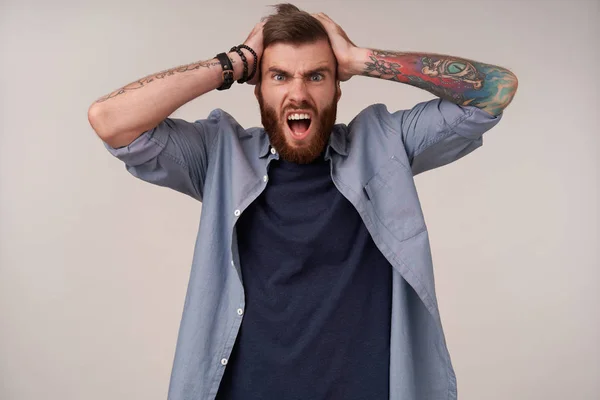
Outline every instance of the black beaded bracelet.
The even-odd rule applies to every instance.
[[[234,51],[238,53],[238,54],[242,60],[243,64],[243,73],[242,78],[237,81],[237,82],[241,84],[246,82],[249,80],[248,77],[248,63],[246,58],[244,54],[240,49],[238,46],[235,46],[230,49],[230,52]]]
[[[253,79],[257,70],[257,64],[258,58],[256,53],[253,49],[248,46],[244,44],[238,46],[239,49],[243,48],[247,50],[253,55],[254,59],[253,64],[253,68],[252,72],[246,81],[249,81]]]

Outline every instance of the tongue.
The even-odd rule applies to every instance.
[[[303,119],[305,120],[290,120],[289,123],[290,128],[293,132],[294,133],[300,135],[304,133],[308,130],[311,121]]]

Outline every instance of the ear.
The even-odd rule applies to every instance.
[[[256,84],[254,88],[254,94],[257,99],[257,101],[259,96],[260,90],[260,82]]]
[[[342,94],[341,87],[341,81],[338,80],[337,82],[336,89],[336,102],[339,102],[340,99]]]

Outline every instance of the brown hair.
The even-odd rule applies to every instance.
[[[273,6],[277,12],[269,16],[263,28],[263,49],[274,43],[302,44],[311,43],[321,39],[329,40],[327,33],[321,22],[308,13],[289,3],[284,3]]]
[[[270,45],[277,43],[282,43],[295,45],[308,44],[313,43],[319,40],[329,40],[328,34],[321,22],[307,12],[301,10],[293,4],[287,3],[282,3],[273,6],[277,12],[267,17],[263,29],[263,51]],[[259,67],[259,76],[261,76],[262,66],[262,58]],[[335,75],[337,80],[337,60],[335,60]],[[258,85],[260,88],[260,80]]]

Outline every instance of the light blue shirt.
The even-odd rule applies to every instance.
[[[331,160],[331,176],[336,187],[355,207],[377,246],[393,267],[389,391],[391,400],[457,399],[456,380],[445,340],[436,298],[429,238],[413,178],[416,174],[451,163],[482,146],[482,135],[502,119],[472,106],[459,106],[445,100],[435,99],[415,105],[412,109],[390,113],[383,104],[368,106],[348,124],[335,124],[326,151],[325,160]],[[110,152],[124,162],[128,171],[142,180],[182,192],[202,202],[202,212],[171,377],[168,399],[173,400],[195,400],[214,399],[244,317],[245,301],[235,227],[240,215],[261,193],[269,183],[269,163],[279,158],[263,128],[244,129],[226,112],[216,108],[206,119],[193,122],[167,118],[155,128],[144,133],[128,146],[116,149],[106,145]]]

